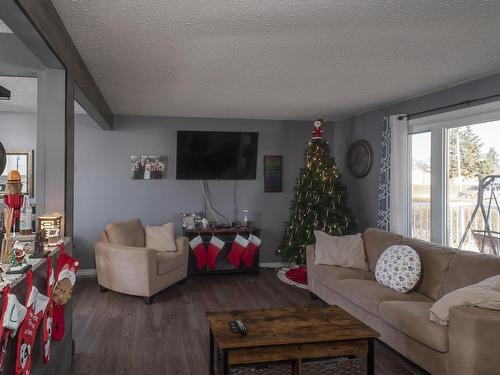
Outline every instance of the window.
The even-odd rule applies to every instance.
[[[408,206],[409,232],[411,236],[422,239],[457,247],[461,244],[462,249],[480,251],[486,222],[495,236],[500,237],[500,214],[495,197],[500,202],[500,178],[495,179],[484,192],[482,203],[485,208],[485,216],[479,208],[477,215],[471,220],[478,201],[479,182],[478,175],[500,175],[500,102],[487,104],[423,118],[411,119],[408,123]],[[466,231],[469,221],[471,230]]]

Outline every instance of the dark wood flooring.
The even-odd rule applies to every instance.
[[[76,350],[73,360],[73,375],[117,374],[168,375],[204,375],[208,373],[208,328],[204,312],[234,309],[245,309],[311,305],[323,305],[320,300],[311,301],[307,291],[287,285],[278,280],[274,270],[262,270],[260,276],[242,275],[226,275],[198,276],[187,280],[186,285],[175,285],[156,295],[152,305],[145,305],[141,298],[121,294],[114,292],[100,293],[95,278],[83,278],[78,280],[74,298],[74,319],[73,332]],[[425,374],[421,370],[382,343],[377,342],[375,346],[376,375],[401,374]]]

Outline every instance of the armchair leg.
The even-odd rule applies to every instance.
[[[103,293],[108,292],[106,291],[110,290],[100,285],[99,288],[100,286],[100,292]]]
[[[144,304],[148,305],[152,305],[151,304],[153,301],[153,296],[149,296],[151,297],[143,297],[143,300]]]

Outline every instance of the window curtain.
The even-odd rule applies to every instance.
[[[379,229],[396,232],[406,236],[408,235],[409,220],[408,209],[408,177],[409,173],[408,168],[408,125],[407,116],[403,115],[394,115],[384,118],[383,127],[382,145],[380,174],[378,192],[378,201],[377,224]]]

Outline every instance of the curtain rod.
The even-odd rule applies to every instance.
[[[500,94],[496,94],[478,98],[464,101],[449,105],[439,107],[428,110],[421,111],[405,115],[400,116],[400,120],[401,119],[406,117],[408,120],[422,117],[427,116],[432,114],[436,114],[451,111],[452,109],[456,109],[465,108],[478,105],[480,104],[484,104],[495,101],[495,99],[500,99]]]

